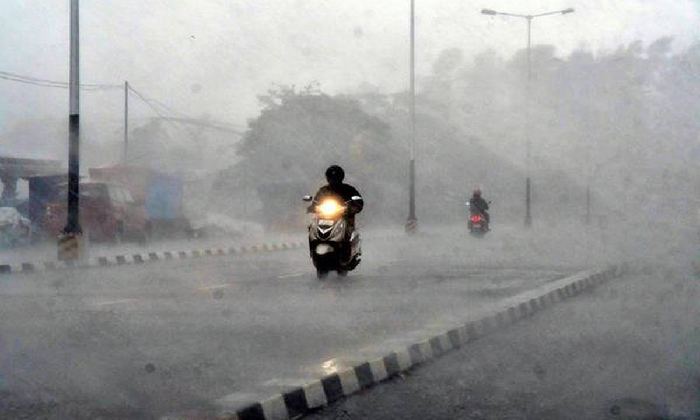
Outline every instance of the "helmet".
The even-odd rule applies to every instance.
[[[332,165],[326,170],[325,175],[327,180],[329,184],[334,185],[340,184],[343,180],[345,175],[344,170],[340,166],[336,165]]]
[[[481,193],[482,193],[480,188],[477,188],[473,190],[473,196],[477,197],[481,197]]]

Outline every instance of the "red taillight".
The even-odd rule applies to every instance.
[[[471,215],[471,221],[476,222],[482,221],[481,220],[481,216],[477,215],[473,215],[472,217]]]

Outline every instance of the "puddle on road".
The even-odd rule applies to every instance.
[[[636,398],[628,397],[614,400],[608,403],[602,414],[602,419],[607,420],[661,420],[670,419],[669,414],[666,408],[662,406]]]

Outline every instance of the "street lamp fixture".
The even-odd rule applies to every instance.
[[[534,15],[528,15],[518,14],[506,12],[501,12],[491,9],[482,9],[481,14],[493,16],[498,15],[516,17],[524,18],[530,20],[537,17],[547,16],[548,15],[573,13],[576,10],[573,8],[568,8],[562,10],[547,12]]]

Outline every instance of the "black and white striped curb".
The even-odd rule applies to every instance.
[[[0,275],[5,275],[23,273],[33,273],[43,271],[52,271],[79,268],[112,267],[153,262],[223,256],[228,256],[253,253],[279,251],[299,249],[307,245],[304,241],[292,242],[272,243],[249,246],[203,249],[184,251],[173,251],[147,252],[110,256],[100,256],[82,261],[70,261],[25,262],[14,264],[0,264]]]
[[[290,250],[303,248],[308,245],[306,241],[297,241],[295,242],[265,243],[251,246],[202,249],[186,251],[172,251],[144,252],[109,256],[100,256],[82,261],[74,261],[68,260],[62,261],[27,262],[4,264],[0,264],[0,275],[41,272],[42,271],[53,271],[80,268],[113,267],[134,264],[141,264],[150,262],[178,260],[207,257],[228,256],[252,253]],[[372,238],[373,241],[391,241],[400,237],[393,235]]]
[[[584,290],[592,288],[601,283],[621,275],[623,269],[619,266],[612,266],[604,269],[584,272],[552,282],[534,290],[503,301],[493,310],[478,320],[446,329],[439,333],[414,342],[376,358],[359,362],[320,379],[299,385],[264,400],[205,418],[233,420],[286,420],[296,418],[310,411],[333,403],[343,398],[354,394],[426,362],[437,358],[474,340],[532,315],[557,303],[575,296]],[[180,419],[189,417],[169,417],[167,419]]]

